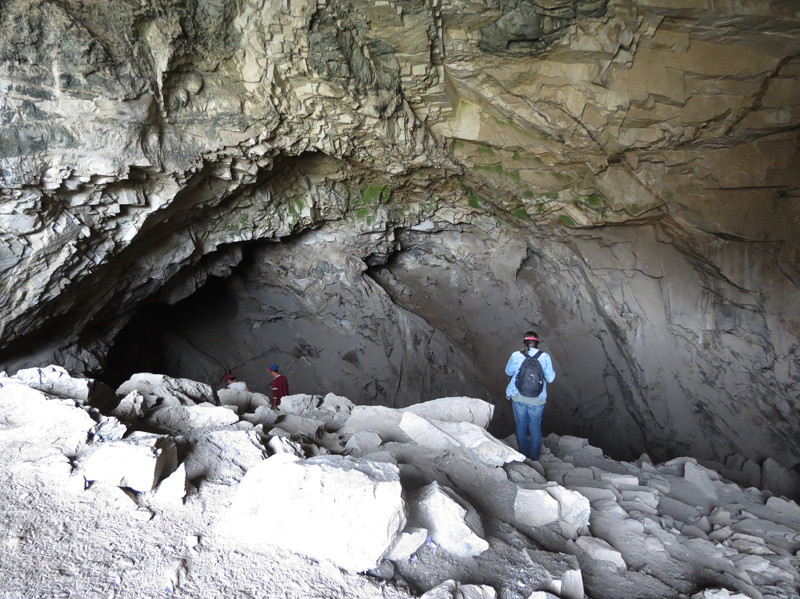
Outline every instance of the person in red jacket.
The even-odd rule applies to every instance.
[[[279,368],[277,364],[271,364],[267,371],[273,378],[271,387],[272,389],[272,401],[271,403],[272,409],[277,409],[281,402],[281,398],[289,394],[287,378],[283,375],[279,374]]]

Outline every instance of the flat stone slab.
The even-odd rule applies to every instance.
[[[243,550],[264,550],[269,546],[277,546],[321,560],[328,560],[346,570],[361,572],[376,567],[407,522],[397,466],[384,463],[375,463],[343,456],[321,456],[305,460],[283,453],[271,457],[249,470],[240,484],[233,502],[216,527],[217,532],[233,541]]]

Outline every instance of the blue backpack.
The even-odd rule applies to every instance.
[[[516,387],[520,394],[526,397],[536,398],[540,395],[544,388],[545,378],[543,369],[538,359],[542,352],[539,350],[532,355],[521,352],[526,356],[520,367],[516,377],[515,383]]]

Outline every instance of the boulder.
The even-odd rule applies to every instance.
[[[275,435],[270,438],[267,445],[274,454],[286,453],[302,459],[306,457],[302,447],[297,443],[286,437]]]
[[[77,377],[72,377],[67,370],[59,366],[51,365],[43,368],[31,368],[19,370],[13,377],[29,387],[57,397],[71,399],[79,403],[92,405],[106,409],[110,409],[117,402],[113,390],[102,382],[87,378]]]
[[[117,405],[111,412],[111,415],[123,422],[128,423],[135,423],[146,414],[147,410],[144,396],[138,390],[133,390],[122,398]]]
[[[6,461],[17,455],[20,461],[29,461],[55,454],[74,456],[87,441],[90,433],[97,424],[85,410],[77,407],[72,403],[50,398],[43,392],[31,388],[14,378],[2,377],[0,381],[0,442]]]
[[[718,499],[718,494],[712,480],[708,474],[708,471],[703,467],[687,462],[685,465],[684,478],[693,484],[706,496],[713,499]]]
[[[761,468],[762,474],[761,483],[762,487],[770,491],[776,495],[782,496],[791,500],[800,500],[800,474],[795,470],[790,470],[771,458],[767,458],[763,463]]]
[[[102,443],[85,459],[80,468],[81,473],[87,481],[98,481],[132,489],[141,492],[151,491],[165,475],[171,474],[177,468],[177,450],[174,442],[167,437],[145,433],[135,433],[124,440]]]
[[[392,545],[407,521],[397,466],[369,462],[344,456],[321,456],[305,460],[283,453],[271,457],[249,470],[240,484],[232,505],[217,525],[217,531],[245,550],[265,551],[268,546],[277,546],[321,560],[329,560],[343,569],[358,572],[374,568]]]
[[[160,482],[155,490],[154,495],[157,502],[164,505],[180,506],[183,505],[183,500],[186,495],[188,483],[185,464],[180,464],[175,471]]]
[[[240,414],[253,412],[260,407],[271,408],[271,400],[265,395],[258,393],[233,389],[220,389],[217,393],[221,405],[226,406],[235,406]]]
[[[415,414],[429,420],[436,420],[446,422],[467,422],[483,428],[487,428],[492,418],[494,410],[494,405],[481,399],[465,397],[446,397],[412,405],[400,411]]]
[[[457,581],[451,579],[443,582],[437,586],[423,594],[419,599],[496,599],[497,593],[493,587],[486,585],[463,584]]]
[[[249,422],[252,424],[256,425],[260,424],[266,426],[274,424],[276,422],[279,413],[270,407],[264,406],[260,406],[255,409],[254,414],[246,414],[242,415],[242,420]]]
[[[379,448],[382,442],[381,438],[378,434],[371,431],[361,431],[352,435],[345,445],[345,453],[357,456],[361,456],[373,452]]]
[[[559,522],[564,522],[574,529],[578,531],[588,526],[591,511],[589,500],[578,492],[567,489],[561,486],[549,486],[546,490],[559,503],[559,513],[558,518]]]
[[[480,461],[491,466],[501,466],[510,462],[524,462],[525,456],[489,434],[484,428],[468,422],[453,423],[437,421],[432,424],[457,441],[459,445]]]
[[[234,410],[229,407],[220,407],[205,403],[200,405],[169,407],[162,407],[151,411],[146,420],[147,424],[156,429],[177,434],[191,434],[200,429],[210,429],[228,426],[240,421]]]
[[[400,421],[400,428],[412,439],[420,445],[434,449],[460,448],[466,451],[477,460],[492,466],[499,466],[512,461],[524,461],[524,456],[507,445],[493,437],[482,428],[469,422],[447,422],[427,419],[410,412],[404,412]]]
[[[197,479],[216,484],[230,485],[241,480],[250,468],[266,460],[266,451],[257,432],[253,430],[217,430],[196,432],[190,438],[189,448],[184,462],[188,479],[193,481]]]
[[[615,549],[604,540],[594,537],[582,536],[575,541],[575,545],[592,559],[607,562],[611,564],[618,569],[625,569],[627,566],[620,552]]]
[[[329,392],[323,399],[319,407],[320,409],[327,410],[334,413],[351,413],[355,406],[349,399]]]
[[[412,525],[426,528],[432,540],[444,550],[458,557],[470,557],[479,555],[488,549],[489,545],[483,538],[483,527],[479,516],[473,507],[449,488],[442,487],[435,481],[417,491],[409,498],[409,521]]]
[[[301,414],[316,409],[320,402],[320,396],[303,394],[287,395],[282,398],[279,408],[281,412],[293,414]]]
[[[139,391],[145,399],[146,404],[148,408],[158,404],[177,405],[194,405],[200,403],[217,403],[217,398],[211,386],[188,379],[170,377],[165,375],[149,373],[139,373],[133,375],[130,379],[122,384],[116,391],[117,396],[124,396],[134,390]]]
[[[311,439],[316,439],[321,437],[325,430],[325,423],[319,419],[309,418],[290,413],[283,416],[279,416],[274,426],[291,434],[296,434],[303,435]]]
[[[385,443],[394,441],[406,443],[412,440],[400,427],[402,412],[394,409],[381,406],[368,406],[360,405],[354,407],[349,417],[343,426],[337,432],[341,434],[352,434],[363,430],[377,433]]]
[[[518,488],[514,504],[514,511],[516,520],[525,525],[535,527],[541,527],[557,521],[559,517],[559,502],[545,489],[526,489]]]
[[[398,536],[395,542],[385,556],[386,559],[397,561],[407,558],[419,548],[427,540],[428,532],[425,528],[411,527],[406,527]]]

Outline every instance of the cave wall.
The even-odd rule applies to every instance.
[[[502,395],[502,368],[522,329],[536,327],[560,368],[547,418],[556,431],[583,434],[621,456],[646,448],[661,458],[682,452],[721,460],[734,451],[759,461],[768,455],[793,468],[800,460],[796,435],[800,377],[798,299],[800,22],[791,2],[683,3],[649,0],[495,3],[330,0],[326,2],[189,2],[160,6],[13,0],[0,12],[0,369],[56,363],[79,373],[102,374],[111,344],[140,307],[149,303],[180,304],[211,278],[225,278],[239,319],[231,340],[218,322],[170,340],[168,347],[200,347],[172,367],[203,380],[222,366],[239,366],[258,384],[262,359],[293,363],[314,389],[329,386],[397,406],[438,394]]]

